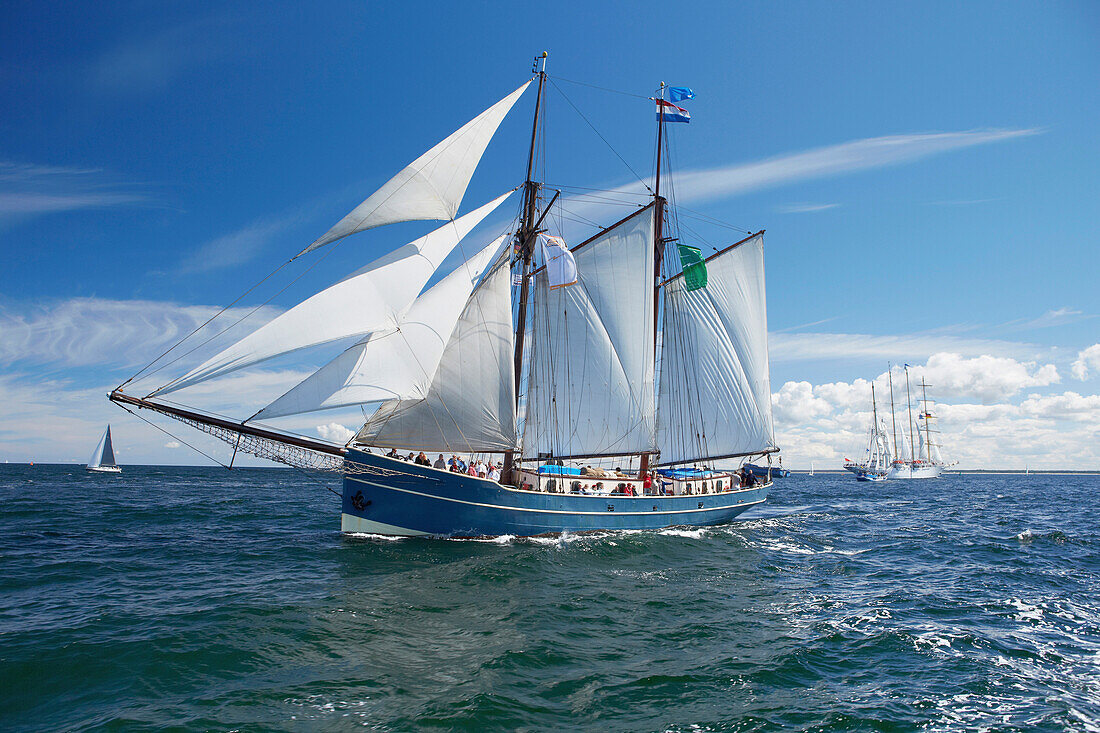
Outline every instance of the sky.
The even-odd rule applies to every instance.
[[[585,188],[632,192],[652,178],[654,163],[652,93],[660,81],[695,89],[691,124],[670,128],[671,183],[684,237],[708,251],[764,228],[775,436],[789,467],[835,467],[858,451],[870,418],[870,381],[881,397],[890,365],[908,364],[934,387],[947,456],[963,468],[1100,468],[1100,302],[1097,204],[1100,200],[1100,5],[1088,2],[859,3],[717,2],[522,5],[518,3],[8,3],[0,12],[0,384],[0,461],[84,462],[109,421],[120,463],[207,464],[186,442],[225,459],[228,449],[169,421],[154,420],[168,435],[109,404],[104,395],[320,235],[404,165],[529,78],[532,56],[548,51],[545,123],[537,171],[549,190],[563,186],[566,217],[553,222],[571,242],[622,216],[624,209],[575,195]],[[236,303],[247,325],[261,321],[433,227],[415,222],[357,234],[282,290],[254,291]],[[523,182],[534,95],[529,89],[495,136],[465,196],[464,212]],[[290,363],[268,365],[194,394],[227,411],[257,409],[308,374],[309,354]],[[338,440],[356,428],[357,415],[319,413],[287,423],[288,429]],[[507,226],[519,199],[506,205],[487,228]]]

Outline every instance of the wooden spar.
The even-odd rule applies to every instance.
[[[704,260],[704,264],[708,263],[712,260],[745,243],[756,237],[764,234],[765,230],[762,229],[754,234],[751,234],[745,238],[728,246],[709,256]],[[682,276],[682,271],[672,276],[660,283],[661,288],[662,287]]]
[[[697,463],[734,458],[746,457],[756,455],[766,455],[780,452],[780,448],[776,447],[772,447],[765,450],[760,450],[748,452],[701,457],[690,459],[656,464],[661,467],[668,466],[681,465],[691,463]]]
[[[192,421],[242,434],[269,440],[343,458],[346,453],[346,447],[299,436],[294,436],[212,416],[145,399],[129,396],[116,389],[108,395],[110,400],[121,405],[129,405]]]
[[[665,199],[660,196],[660,185],[664,128],[664,112],[663,105],[665,84],[662,80],[660,87],[660,100],[656,103],[658,123],[657,150],[654,195],[655,214],[654,231],[654,252],[655,258],[654,271],[653,316],[653,357],[656,362],[657,331],[659,322],[660,284],[665,241],[663,237],[663,230]],[[639,470],[639,477],[644,478],[649,470],[649,453],[641,454]]]
[[[629,453],[620,453],[604,454],[600,453],[564,455],[560,456],[556,455],[542,455],[535,457],[524,457],[517,460],[519,461],[538,461],[561,460],[574,460],[596,458],[606,458],[629,457],[640,455],[644,457],[657,453],[657,451],[647,451],[639,454],[635,452]]]
[[[514,378],[515,382],[514,405],[518,408],[528,304],[530,270],[537,227],[535,217],[538,190],[540,185],[532,179],[534,171],[534,160],[540,117],[541,103],[546,76],[545,69],[547,54],[542,52],[542,67],[538,72],[539,79],[526,173],[525,188],[525,209],[523,226],[517,234],[517,239],[521,243],[522,271],[515,340],[514,363]],[[514,451],[505,452],[502,481],[506,483],[511,481],[511,476],[514,459]]]

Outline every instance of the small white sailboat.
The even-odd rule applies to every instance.
[[[101,439],[97,445],[93,454],[86,467],[88,471],[100,473],[121,473],[121,468],[116,464],[113,449],[110,426],[108,425]]]

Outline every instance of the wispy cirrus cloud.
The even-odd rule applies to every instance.
[[[204,272],[235,266],[251,260],[282,234],[304,221],[306,217],[301,210],[285,216],[259,219],[237,230],[217,237],[202,244],[193,252],[185,257],[180,266],[179,271],[185,274]]]
[[[706,201],[811,179],[823,178],[912,162],[938,154],[1035,135],[1041,132],[1038,128],[992,129],[951,132],[894,135],[862,139],[800,152],[782,155],[756,162],[683,172],[675,177],[677,193],[679,200]]]
[[[31,217],[52,213],[97,208],[106,208],[150,202],[149,196],[135,184],[122,182],[102,169],[58,166],[0,161],[0,225]]]
[[[795,203],[775,207],[776,213],[786,214],[815,213],[839,207],[838,203]]]

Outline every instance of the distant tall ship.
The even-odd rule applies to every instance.
[[[656,115],[656,174],[644,200],[627,202],[631,213],[570,248],[561,236],[560,189],[547,200],[536,167],[547,153],[540,137],[546,54],[535,61],[534,76],[414,161],[290,261],[309,256],[313,266],[349,234],[400,222],[442,220],[444,225],[335,282],[181,375],[139,392],[134,379],[175,363],[196,349],[178,349],[152,371],[159,358],[109,395],[121,407],[153,410],[213,435],[238,451],[300,467],[342,472],[341,527],[346,532],[404,536],[522,536],[601,529],[637,529],[724,523],[765,500],[771,481],[718,468],[720,462],[775,454],[770,396],[762,230],[706,256],[680,240],[677,208],[667,198],[667,124],[691,118],[681,104],[695,96],[689,88],[662,86],[645,112]],[[248,367],[307,349],[330,360],[289,391],[248,416],[228,417],[182,405],[168,395]],[[538,83],[524,180],[510,191],[460,217],[459,207],[474,170],[501,121],[529,86]],[[330,442],[268,426],[271,419],[339,408],[361,411],[359,431],[344,444]],[[430,287],[425,287],[463,239],[520,187],[523,195],[512,221],[464,249],[461,265]]]
[[[887,480],[892,461],[889,443],[887,438],[888,432],[884,423],[880,422],[877,413],[877,406],[874,394],[874,386],[872,382],[871,389],[872,395],[873,419],[868,435],[868,444],[864,455],[860,461],[845,459],[844,468],[854,474],[859,481],[879,482]]]
[[[892,479],[922,479],[939,477],[944,469],[955,464],[945,462],[941,453],[940,431],[936,427],[936,418],[932,410],[933,403],[927,396],[928,385],[922,377],[920,384],[922,391],[916,419],[913,419],[908,364],[905,368],[908,423],[908,436],[904,426],[901,432],[901,449],[899,450],[898,432],[894,406],[892,378],[892,367],[889,372],[890,386],[892,431],[894,458],[890,464],[888,477]],[[917,451],[913,451],[913,445],[917,445]]]
[[[116,463],[113,449],[110,426],[108,425],[103,435],[97,445],[93,454],[86,467],[87,471],[101,473],[121,473],[121,469]]]

